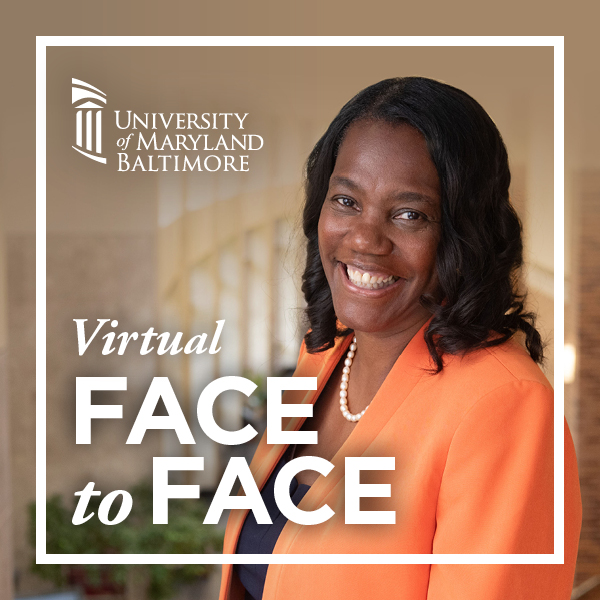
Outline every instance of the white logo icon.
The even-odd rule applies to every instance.
[[[97,88],[80,80],[72,78],[72,104],[77,109],[76,116],[76,145],[72,146],[77,151],[93,160],[106,164],[107,159],[101,156],[102,150],[102,110],[106,104],[106,94]]]

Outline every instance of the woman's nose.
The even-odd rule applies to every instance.
[[[392,242],[387,233],[387,229],[386,224],[376,217],[369,217],[361,215],[354,221],[350,235],[352,250],[362,254],[371,254],[384,255],[389,254],[392,250],[393,246]]]

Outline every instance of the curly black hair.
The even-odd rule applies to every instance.
[[[307,242],[307,256],[302,288],[307,305],[306,315],[310,329],[304,338],[308,352],[320,352],[332,347],[337,337],[348,335],[351,330],[339,328],[330,291],[321,262],[318,243],[318,221],[340,145],[350,125],[359,120],[375,120],[398,124],[409,124],[423,135],[440,180],[442,207],[442,232],[437,251],[436,266],[440,289],[440,297],[421,296],[420,303],[434,315],[425,332],[425,339],[438,373],[443,369],[443,356],[502,344],[518,331],[524,332],[526,348],[535,362],[543,360],[543,343],[535,325],[535,316],[524,308],[525,297],[517,290],[517,276],[523,260],[522,225],[509,199],[510,173],[506,149],[498,129],[483,108],[465,92],[441,82],[421,77],[404,77],[384,80],[361,91],[344,106],[315,146],[307,160],[303,227]]]

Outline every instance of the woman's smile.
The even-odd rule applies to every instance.
[[[439,178],[422,136],[414,127],[369,120],[357,122],[350,126],[340,147],[319,221],[319,247],[323,266],[331,290],[336,315],[344,325],[360,332],[395,333],[423,322],[430,316],[421,303],[423,295],[435,295],[437,291],[436,253],[440,235],[441,208]]]
[[[340,262],[339,267],[347,282],[349,290],[363,294],[367,292],[369,296],[377,297],[392,291],[396,284],[401,282],[402,278],[387,273],[380,270],[376,267],[368,268],[345,264]]]
[[[383,273],[382,273],[376,269],[374,272],[369,270],[362,270],[361,268],[350,265],[344,265],[350,282],[361,289],[368,289],[372,290],[388,288],[401,278]]]

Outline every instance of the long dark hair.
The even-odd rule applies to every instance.
[[[510,173],[506,149],[496,126],[482,107],[465,92],[437,81],[417,76],[384,80],[361,91],[344,106],[314,148],[307,160],[303,227],[307,240],[307,258],[302,287],[307,304],[306,313],[310,328],[305,337],[306,349],[314,354],[334,346],[336,337],[349,334],[350,330],[339,328],[331,295],[319,254],[318,239],[318,221],[340,145],[349,126],[357,120],[378,120],[393,124],[406,123],[417,129],[423,135],[440,180],[442,201],[442,233],[437,252],[436,265],[442,301],[423,295],[420,303],[434,315],[425,333],[425,339],[438,373],[443,367],[443,356],[501,344],[518,331],[525,333],[525,344],[533,360],[540,363],[543,358],[543,345],[532,313],[524,311],[524,296],[517,291],[517,276],[523,260],[522,225],[509,200]]]

